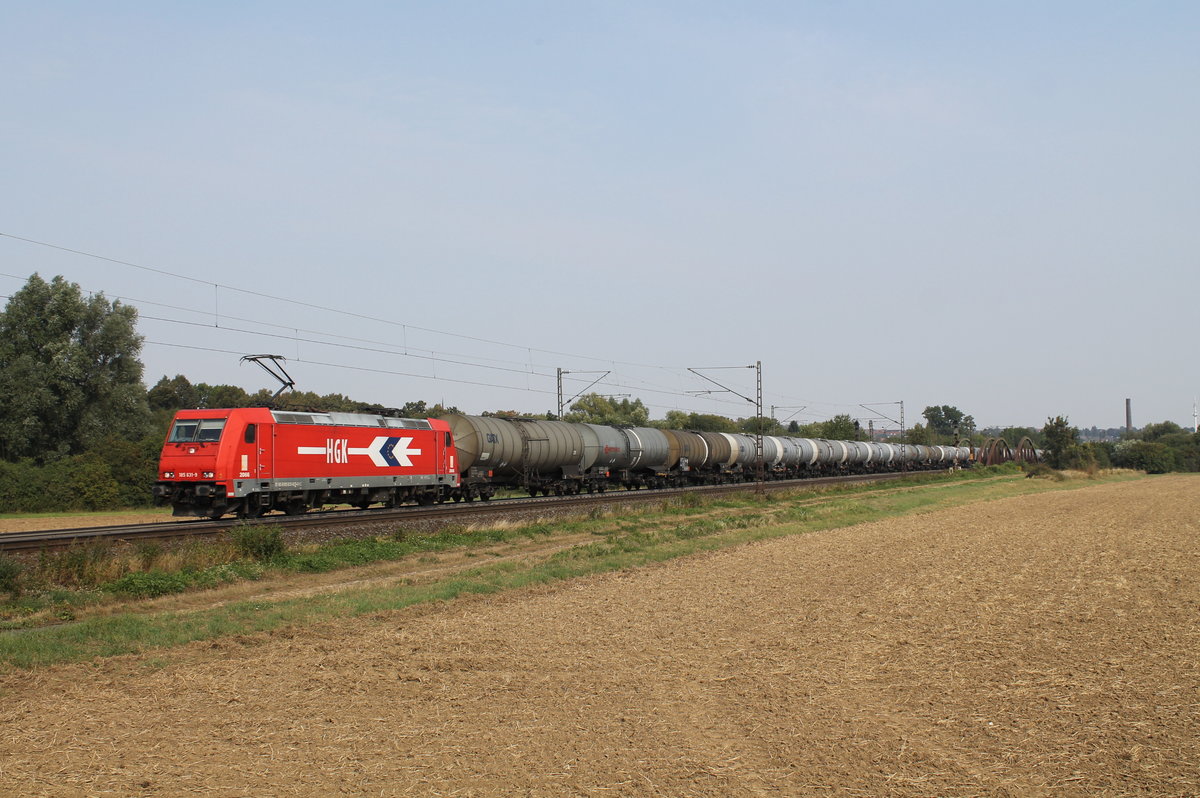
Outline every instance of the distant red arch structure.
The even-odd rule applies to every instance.
[[[1014,458],[1017,462],[1024,463],[1035,463],[1039,462],[1039,454],[1035,445],[1031,439],[1026,436],[1021,439],[1014,453]]]
[[[1003,438],[990,438],[986,440],[979,452],[976,460],[982,465],[998,465],[1006,462],[1033,463],[1039,462],[1039,452],[1031,439],[1026,436],[1021,439],[1014,450]]]

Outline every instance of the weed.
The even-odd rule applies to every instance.
[[[142,569],[142,570],[150,570],[163,553],[163,547],[158,542],[148,542],[144,541],[136,544],[136,554]]]
[[[24,567],[20,562],[6,555],[0,555],[0,590],[8,593],[15,598],[21,594],[21,577]]]
[[[242,555],[263,562],[277,558],[285,553],[286,547],[279,527],[271,525],[250,525],[240,524],[234,526],[230,531],[230,537],[236,551]]]
[[[170,573],[158,570],[131,573],[104,585],[104,589],[114,594],[136,598],[150,598],[182,592],[190,586],[192,580],[183,572]]]
[[[119,576],[129,570],[128,562],[114,557],[112,545],[105,542],[73,546],[61,552],[41,551],[36,571],[40,580],[48,584],[69,587],[89,587]]]
[[[1061,472],[1054,469],[1043,463],[1037,463],[1035,464],[1026,464],[1024,467],[1026,478],[1036,478],[1049,479],[1056,482],[1060,482],[1066,479],[1065,475]]]

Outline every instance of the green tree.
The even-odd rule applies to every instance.
[[[907,429],[905,432],[903,443],[919,445],[931,445],[932,439],[928,428],[918,423]]]
[[[706,432],[734,432],[737,428],[736,422],[727,417],[715,414],[690,413],[687,428],[692,430]]]
[[[802,438],[815,439],[825,437],[824,422],[811,422],[804,424],[798,424],[795,436]]]
[[[1042,430],[1042,436],[1045,446],[1048,465],[1054,468],[1064,468],[1068,466],[1068,461],[1073,448],[1077,446],[1078,436],[1078,429],[1069,425],[1068,418],[1058,416],[1053,419],[1048,419]]]
[[[738,430],[744,433],[754,435],[758,433],[761,421],[761,426],[762,434],[775,436],[784,434],[784,428],[774,419],[767,417],[762,417],[760,421],[759,417],[749,417],[738,421]]]
[[[79,286],[58,276],[48,283],[35,273],[21,290],[11,297],[0,318],[0,457],[10,461],[27,457],[40,464],[84,451],[111,436],[132,440],[139,439],[149,431],[150,417],[139,357],[143,338],[136,333],[136,309],[98,294],[85,298]]]
[[[1151,423],[1142,428],[1140,436],[1142,440],[1150,442],[1157,441],[1169,435],[1177,435],[1185,431],[1176,423],[1169,421],[1165,421],[1160,423]]]
[[[616,401],[609,397],[594,393],[590,393],[583,396],[571,405],[570,412],[565,414],[563,420],[574,423],[587,423],[611,425],[647,426],[649,419],[649,412],[640,399],[631,400],[627,398]]]
[[[922,413],[927,422],[927,427],[932,434],[947,439],[952,439],[956,433],[962,437],[969,437],[975,428],[975,422],[972,416],[966,415],[956,407],[947,405],[926,407]]]
[[[184,375],[177,375],[169,380],[165,375],[146,393],[149,406],[152,410],[163,410],[174,411],[179,409],[199,407],[200,393]]]
[[[818,436],[832,440],[856,440],[865,439],[866,435],[862,431],[858,422],[846,414],[838,414],[831,419],[821,423],[822,434]]]
[[[510,418],[527,418],[531,415],[514,410],[498,410],[496,411],[483,411],[480,416],[487,417]]]
[[[1114,462],[1119,467],[1141,470],[1151,473],[1165,473],[1175,469],[1175,457],[1170,447],[1163,443],[1133,440],[1118,442],[1115,447]]]
[[[1023,438],[1029,437],[1037,447],[1042,445],[1041,432],[1032,428],[1026,427],[1008,427],[999,431],[998,437],[1002,438],[1008,443],[1010,447],[1016,447]]]
[[[225,385],[212,386],[204,383],[200,383],[196,385],[199,395],[197,407],[216,408],[232,408],[253,406],[250,395],[239,386]]]

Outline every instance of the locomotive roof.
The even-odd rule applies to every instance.
[[[287,411],[271,411],[276,423],[364,427],[376,427],[432,430],[430,422],[424,419],[394,418],[375,415],[337,412],[325,413],[314,413]]]

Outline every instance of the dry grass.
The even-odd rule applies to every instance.
[[[13,795],[157,794],[596,795],[1196,795],[1200,743],[1200,630],[1195,621],[1200,601],[1200,481],[1173,476],[1002,500],[784,539],[540,589],[189,647],[165,658],[133,657],[2,677],[0,771]]]

